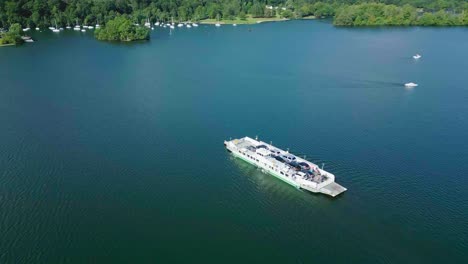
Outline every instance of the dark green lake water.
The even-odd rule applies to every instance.
[[[99,42],[82,32],[33,33],[36,43],[0,50],[0,263],[401,263],[467,263],[468,256],[468,28],[335,28],[325,21],[294,21],[248,26],[202,26],[198,28],[154,31],[151,42],[130,45]],[[223,140],[247,135],[259,137],[325,166],[348,191],[336,199],[300,191],[230,156],[224,149]],[[420,87],[405,89],[402,83],[417,82]],[[417,62],[410,57],[419,52],[423,57]]]

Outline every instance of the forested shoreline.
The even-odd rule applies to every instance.
[[[428,26],[453,26],[468,25],[468,0],[350,0],[200,0],[15,0],[0,0],[0,28],[7,28],[16,23],[24,27],[47,27],[53,25],[57,22],[60,26],[79,24],[105,24],[110,20],[122,15],[129,18],[136,24],[143,24],[148,18],[151,22],[162,21],[198,21],[206,19],[227,20],[244,19],[248,17],[283,18],[299,19],[312,16],[320,18],[325,17],[332,17],[336,26],[372,26],[376,25],[407,26],[415,25]]]

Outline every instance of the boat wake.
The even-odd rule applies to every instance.
[[[381,87],[401,87],[402,83],[400,82],[381,81],[375,80],[354,80],[357,82],[368,84],[372,84]]]

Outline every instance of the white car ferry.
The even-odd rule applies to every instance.
[[[224,141],[226,148],[235,156],[262,169],[270,174],[291,185],[297,188],[304,189],[316,193],[322,193],[334,197],[347,190],[347,189],[335,182],[335,175],[325,171],[309,161],[296,156],[286,151],[282,150],[264,142],[248,137]]]

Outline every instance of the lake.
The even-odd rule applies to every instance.
[[[292,21],[279,23],[215,27],[203,25],[198,28],[153,31],[151,42],[120,44],[95,41],[90,32],[32,32],[35,43],[0,49],[0,263],[376,263],[462,263],[468,260],[468,28],[335,28],[327,21]],[[300,191],[230,155],[223,146],[224,139],[256,136],[326,167],[348,191],[336,198]],[[402,85],[407,82],[419,83],[418,87],[409,90]],[[423,56],[418,62],[411,58],[417,52]]]

